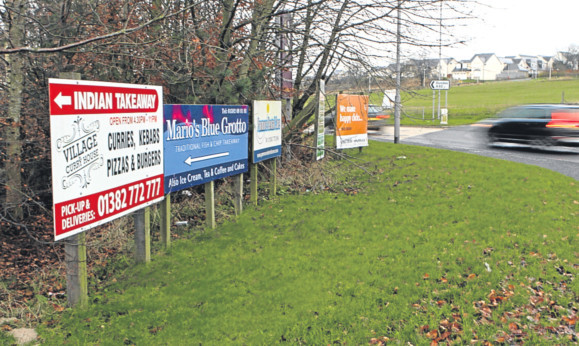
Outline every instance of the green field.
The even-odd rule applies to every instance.
[[[493,343],[562,344],[577,342],[574,331],[578,308],[579,272],[577,246],[579,238],[579,187],[577,181],[545,169],[461,153],[385,143],[373,142],[360,154],[352,150],[357,167],[344,160],[328,162],[327,172],[337,173],[335,184],[310,188],[299,193],[280,186],[285,195],[246,210],[240,217],[211,231],[191,231],[190,239],[178,241],[168,253],[157,253],[149,266],[127,267],[98,292],[92,292],[88,310],[70,310],[43,323],[39,330],[43,344],[101,345],[176,345],[189,344],[218,345],[231,344],[264,345],[279,343],[320,345],[335,344],[352,345],[385,342],[420,345],[441,342],[482,344],[485,339]]]
[[[561,103],[563,99],[568,103],[579,103],[579,79],[539,79],[535,80],[490,82],[460,85],[453,82],[448,93],[448,103],[449,125],[459,125],[472,123],[485,118],[491,117],[499,111],[510,106],[531,103]],[[401,98],[403,106],[402,123],[406,125],[438,125],[439,121],[432,121],[433,91],[429,89],[402,92]],[[370,103],[381,104],[383,93],[370,95]],[[441,91],[441,107],[445,106],[446,91]],[[438,99],[438,90],[435,94],[435,116],[437,115]]]

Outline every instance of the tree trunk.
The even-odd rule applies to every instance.
[[[263,36],[265,26],[270,19],[273,11],[274,0],[266,0],[259,6],[255,7],[252,16],[252,27],[250,42],[244,55],[244,59],[241,64],[239,71],[239,79],[247,78],[250,67],[253,60],[258,54],[257,49],[258,49],[258,45]]]
[[[6,191],[4,206],[5,210],[11,214],[14,221],[19,221],[23,219],[22,204],[23,196],[22,192],[21,161],[22,142],[21,141],[21,120],[22,94],[24,83],[23,69],[24,57],[20,54],[11,54],[4,57],[7,67],[7,91],[8,105],[6,114],[7,122],[11,126],[4,126],[0,135],[5,144],[5,151],[6,159],[5,163]],[[6,1],[6,7],[15,10],[3,13],[3,20],[8,27],[8,39],[5,47],[18,47],[24,44],[25,31],[24,27],[25,23],[26,1],[22,0],[15,0],[11,1]]]

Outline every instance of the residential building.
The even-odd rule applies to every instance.
[[[498,75],[502,72],[504,68],[504,64],[500,60],[494,53],[486,53],[484,54],[477,54],[472,58],[470,63],[471,73],[471,79],[479,80],[483,81],[496,80]]]

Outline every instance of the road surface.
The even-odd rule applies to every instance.
[[[488,147],[484,139],[484,135],[480,127],[469,125],[463,126],[444,128],[402,127],[400,133],[400,143],[404,144],[424,146],[451,150],[469,153],[544,167],[579,180],[579,148],[567,150],[548,151],[544,150],[533,150],[528,148],[510,147]],[[394,136],[393,127],[387,127],[381,132],[369,132],[369,139],[387,142],[393,142]]]

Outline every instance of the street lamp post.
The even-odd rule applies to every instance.
[[[400,114],[401,100],[400,96],[401,82],[400,51],[401,47],[401,0],[398,0],[397,23],[397,30],[396,53],[396,85],[395,108],[395,112],[394,116],[395,120],[394,129],[394,143],[399,143],[400,133]]]

